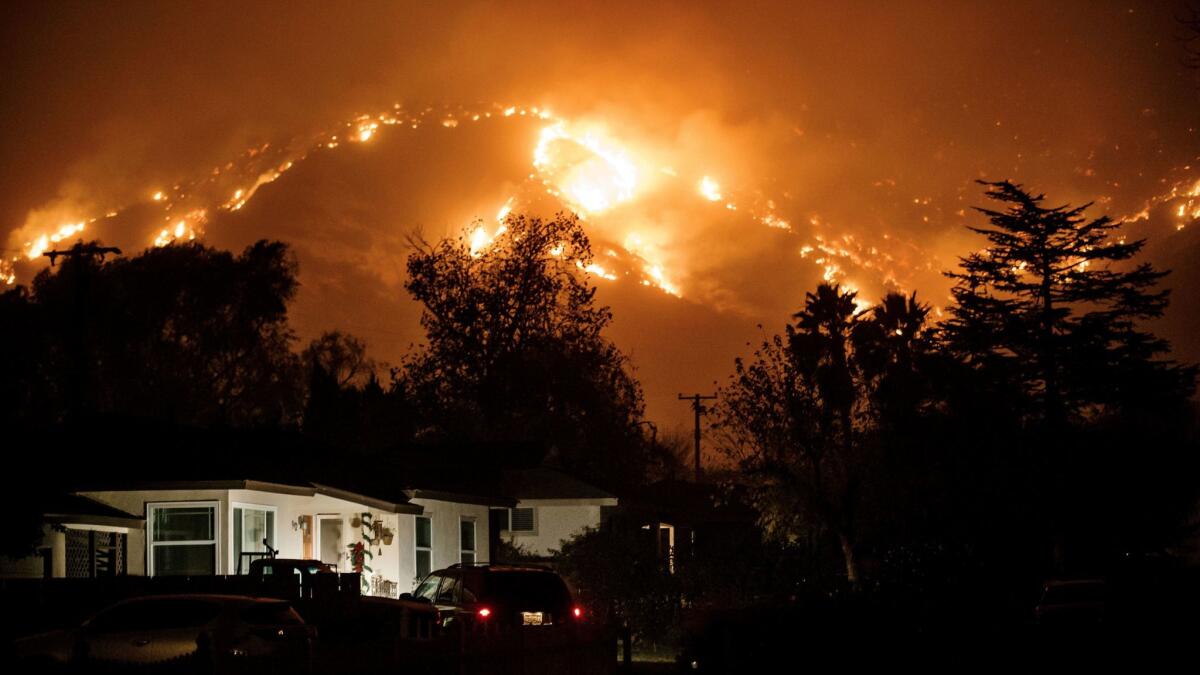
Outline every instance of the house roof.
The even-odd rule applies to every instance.
[[[517,500],[588,500],[615,506],[618,500],[614,495],[559,470],[547,467],[503,471],[501,477],[501,485],[505,495]]]
[[[272,493],[311,496],[319,494],[362,504],[369,507],[393,513],[422,514],[424,509],[419,505],[411,504],[406,498],[398,501],[378,498],[374,496],[320,483],[292,484],[246,479],[225,479],[221,480],[171,480],[151,481],[147,480],[115,481],[104,483],[93,483],[77,486],[80,491],[92,492],[156,490],[196,490],[211,489],[220,490],[241,489]]]
[[[129,513],[83,496],[64,493],[50,493],[43,497],[41,508],[45,522],[63,524],[77,524],[122,527],[134,529],[144,529],[145,522],[143,517]]]

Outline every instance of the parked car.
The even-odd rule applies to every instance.
[[[90,673],[134,669],[141,673],[168,670],[172,672],[309,672],[315,632],[286,601],[245,596],[188,594],[139,597],[122,601],[102,610],[77,628],[50,632],[18,640],[14,645],[15,658],[26,672],[41,672],[67,666]]]
[[[583,609],[576,604],[565,582],[557,573],[542,567],[490,564],[457,565],[430,573],[418,586],[412,597],[428,600],[438,609],[440,626],[451,629],[457,623],[463,628],[470,629],[488,627],[544,627],[577,625],[585,619]]]
[[[1073,627],[1094,626],[1104,623],[1108,601],[1108,585],[1101,579],[1071,579],[1045,582],[1041,598],[1034,610],[1034,620],[1039,626],[1052,627]]]

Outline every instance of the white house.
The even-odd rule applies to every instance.
[[[563,541],[571,538],[588,528],[598,528],[602,522],[604,509],[618,506],[618,499],[613,495],[555,469],[541,467],[531,469],[504,471],[502,481],[504,494],[517,502],[512,508],[494,510],[502,539],[537,557],[549,557],[552,549],[560,549]]]
[[[352,546],[361,543],[366,551],[364,575],[371,593],[394,596],[411,589],[416,581],[431,571],[457,563],[488,562],[489,509],[512,501],[490,497],[409,488],[397,490],[388,500],[316,483],[287,483],[247,480],[145,482],[80,491],[72,497],[108,512],[110,518],[125,517],[121,523],[93,524],[88,527],[119,528],[124,536],[121,573],[140,575],[182,575],[233,574],[247,569],[249,561],[270,547],[286,558],[319,558],[344,572],[353,571]],[[51,543],[51,562],[33,570],[34,563],[27,563],[22,576],[65,576],[65,565],[58,564],[57,544]]]

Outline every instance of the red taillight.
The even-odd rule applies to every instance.
[[[579,607],[574,607],[572,611],[575,618],[577,619],[581,619],[583,614],[583,610]]]
[[[487,619],[491,614],[491,610],[485,607],[479,609],[477,613],[479,617],[483,619]]]

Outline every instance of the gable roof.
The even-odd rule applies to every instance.
[[[51,493],[43,496],[40,505],[44,521],[48,523],[96,525],[122,527],[133,529],[144,529],[145,521],[143,517],[132,514],[84,496],[64,493]]]

